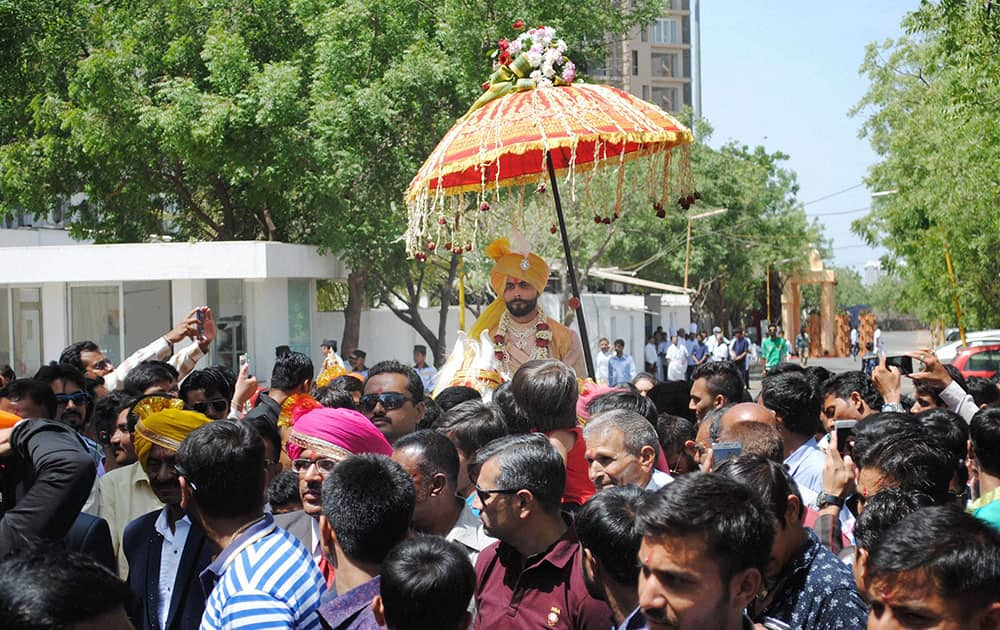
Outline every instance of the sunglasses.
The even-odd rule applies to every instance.
[[[89,402],[90,396],[85,392],[78,392],[71,394],[56,394],[57,403],[65,405],[71,402],[75,405],[80,406]]]
[[[110,369],[114,367],[112,363],[107,359],[103,359],[91,365],[91,369],[95,370]]]
[[[190,409],[207,416],[209,409],[210,409],[216,413],[222,413],[228,410],[230,405],[229,401],[222,398],[199,402],[190,404]]]
[[[407,401],[412,401],[412,399],[401,393],[389,392],[378,394],[367,394],[360,397],[359,404],[360,411],[367,413],[373,411],[379,403],[387,412],[401,408]]]
[[[512,495],[517,493],[520,489],[483,489],[476,484],[474,484],[475,491],[481,504],[485,505],[488,500],[490,495],[495,494]]]
[[[291,461],[291,467],[293,471],[300,475],[304,474],[315,464],[322,477],[328,475],[337,465],[338,461],[330,458],[321,458],[314,460],[306,458],[297,458]]]

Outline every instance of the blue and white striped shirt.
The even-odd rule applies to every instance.
[[[200,630],[259,629],[318,630],[321,622],[316,612],[326,587],[325,581],[305,547],[292,535],[275,525],[271,514],[266,514],[262,520],[238,535],[200,576],[205,591],[210,593],[201,623]]]

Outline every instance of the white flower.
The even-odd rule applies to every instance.
[[[507,51],[510,54],[512,58],[516,57],[521,51],[522,46],[520,39],[514,41],[509,43]]]
[[[540,52],[536,52],[534,48],[533,48],[526,53],[530,66],[536,68],[541,65],[542,61],[542,56]]]
[[[553,86],[553,82],[546,78],[540,78],[536,80],[536,88],[549,88]]]
[[[536,83],[542,78],[542,74],[540,70],[535,70],[530,73],[530,78],[536,81]]]
[[[555,75],[554,70],[552,64],[546,61],[541,64],[540,70],[543,76],[550,79]]]
[[[561,53],[565,53],[567,49],[567,45],[564,40],[560,39],[559,38],[556,42],[556,49]]]
[[[555,48],[550,47],[545,50],[543,57],[543,63],[551,65],[554,65],[558,63],[562,56],[559,51]]]

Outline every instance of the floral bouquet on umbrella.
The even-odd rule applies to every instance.
[[[520,34],[512,40],[500,39],[491,56],[495,61],[495,69],[488,81],[483,84],[484,94],[471,106],[467,115],[489,102],[512,92],[562,85],[571,85],[576,78],[576,66],[566,55],[567,46],[564,40],[558,39],[554,28],[542,25],[528,29],[522,19],[512,25]]]

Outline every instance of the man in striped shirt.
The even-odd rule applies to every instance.
[[[223,420],[207,424],[189,434],[178,450],[177,465],[182,492],[182,506],[202,527],[206,535],[220,551],[214,562],[200,575],[206,593],[210,593],[201,623],[202,630],[214,630],[244,628],[314,630],[319,628],[319,618],[316,614],[325,585],[325,581],[304,546],[292,535],[275,525],[271,516],[263,512],[264,462],[264,444],[258,433],[246,423]]]

